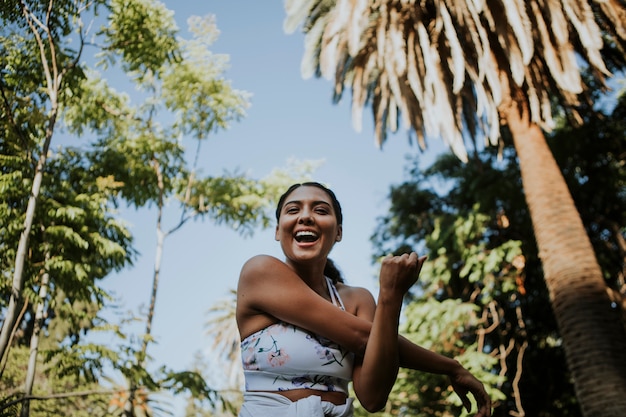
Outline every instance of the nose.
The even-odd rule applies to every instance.
[[[315,221],[314,220],[309,210],[303,210],[298,220],[299,223],[302,224],[311,224]]]

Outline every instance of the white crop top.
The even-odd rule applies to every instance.
[[[244,372],[246,391],[279,391],[299,389],[312,389],[324,391],[337,391],[348,394],[348,384],[352,378],[354,354],[334,342],[301,328],[284,322],[277,322],[246,337],[241,343],[242,361]],[[326,277],[331,298],[333,304],[345,310],[336,288],[330,279]]]

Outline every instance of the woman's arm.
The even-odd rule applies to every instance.
[[[335,307],[322,298],[300,279],[292,269],[279,259],[265,255],[258,255],[247,261],[242,268],[237,289],[236,317],[241,337],[244,338],[267,325],[268,316],[299,326],[336,342],[361,356],[364,354],[372,323],[358,318],[353,315]]]
[[[244,338],[260,328],[249,327],[257,316],[269,315],[321,335],[349,349],[362,357],[365,352],[372,326],[372,322],[336,308],[318,295],[297,276],[295,272],[279,259],[266,255],[257,255],[244,264],[240,276],[237,292],[237,320],[240,325],[240,334]],[[398,343],[399,365],[408,368],[433,373],[449,375],[456,393],[461,397],[465,406],[469,406],[467,392],[471,392],[477,402],[479,410],[477,417],[491,416],[491,402],[482,384],[456,361],[425,349],[399,336]]]
[[[378,303],[375,303],[368,291],[363,289],[359,298],[359,308],[357,312],[358,317],[372,321],[372,325],[364,356],[355,360],[355,366],[353,372],[353,385],[355,393],[364,408],[370,412],[377,412],[385,406],[389,394],[395,383],[399,366],[398,329],[401,309],[404,295],[415,282],[425,258],[418,258],[416,254],[385,258],[382,263],[380,275],[380,287]],[[365,292],[370,296],[365,298]]]
[[[405,338],[399,335],[400,366],[411,369],[431,373],[447,375],[453,388],[462,401],[463,404],[469,413],[471,407],[471,403],[467,393],[471,393],[476,401],[478,410],[476,417],[487,417],[491,415],[491,400],[484,388],[483,384],[477,379],[457,361],[423,348],[411,342]]]

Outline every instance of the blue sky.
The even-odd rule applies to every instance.
[[[300,74],[300,63],[303,52],[303,35],[299,32],[289,35],[283,31],[284,8],[282,2],[243,0],[165,1],[166,6],[174,11],[178,26],[186,33],[188,16],[214,14],[221,34],[211,51],[230,55],[230,68],[225,74],[235,88],[253,93],[247,117],[215,135],[205,145],[201,167],[205,173],[219,175],[223,170],[245,172],[253,178],[264,178],[274,167],[284,167],[290,157],[300,160],[325,160],[313,178],[327,184],[336,192],[344,211],[344,237],[331,254],[350,284],[365,287],[377,295],[377,269],[371,262],[372,249],[369,240],[376,224],[376,217],[384,214],[388,204],[386,198],[390,185],[400,183],[404,177],[405,155],[421,153],[414,145],[409,145],[405,132],[390,137],[382,150],[375,146],[369,109],[365,110],[363,131],[357,134],[352,127],[348,94],[339,105],[332,104],[332,82],[322,79],[303,80]],[[148,349],[158,362],[179,370],[191,365],[194,353],[205,349],[211,342],[204,329],[208,308],[235,288],[240,267],[250,257],[260,253],[282,257],[278,243],[273,240],[273,229],[258,232],[250,238],[244,238],[227,228],[214,226],[208,222],[196,222],[185,226],[166,240],[153,331],[156,342]],[[155,213],[144,211],[127,214],[141,255],[134,266],[106,280],[105,286],[121,296],[126,310],[148,305],[155,255]],[[422,154],[423,166],[427,165],[443,146],[436,139],[428,144],[432,149]]]

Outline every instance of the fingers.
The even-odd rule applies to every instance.
[[[468,413],[469,412],[471,411],[471,402],[467,395],[465,393],[464,395],[460,395],[461,400],[463,404]]]
[[[477,417],[491,417],[491,400],[487,393],[481,385],[480,389],[473,389],[472,393],[477,403],[478,410],[476,416]]]
[[[491,407],[486,405],[478,409],[476,416],[477,417],[490,417],[491,415]]]
[[[485,392],[485,398],[483,398],[483,404],[481,408],[481,416],[490,417],[491,415],[491,408],[492,408],[491,404],[491,400]]]
[[[460,379],[452,379],[452,386],[454,390],[460,398],[465,409],[470,413],[471,407],[471,402],[467,393],[471,393],[475,400],[477,405],[477,412],[475,417],[491,417],[491,400],[484,387],[479,381],[472,377],[470,380]]]
[[[418,258],[417,271],[418,276],[424,264],[428,257],[425,255]]]
[[[417,252],[413,252],[409,253],[405,253],[400,255],[387,254],[383,259],[383,263],[388,262],[402,262],[408,266],[416,266],[419,273],[419,271],[426,260],[427,256],[426,255],[422,256],[418,256]]]
[[[422,267],[426,259],[426,256],[418,256],[416,252],[411,252],[395,256],[390,254],[385,256],[382,260],[379,280],[380,280],[381,287],[398,294],[406,294],[418,279]]]
[[[474,396],[477,401],[477,413],[475,417],[491,417],[491,403],[490,399],[485,397],[481,395],[482,396]],[[468,413],[471,411],[471,402],[468,396],[464,394],[459,396],[465,409],[466,409]]]
[[[476,417],[491,417],[491,400],[484,390],[480,395],[474,394],[477,401],[478,411]]]

